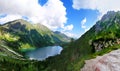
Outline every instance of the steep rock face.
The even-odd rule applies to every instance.
[[[117,50],[116,50],[102,56],[99,56],[94,59],[88,60],[85,61],[85,65],[84,66],[81,70],[82,71],[120,71],[120,49],[119,49]]]

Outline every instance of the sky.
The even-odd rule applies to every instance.
[[[106,13],[108,12],[106,11],[119,11],[120,9],[120,0],[11,0],[13,1],[7,0],[0,0],[0,24],[3,24],[9,21],[12,21],[18,19],[23,19],[35,24],[37,23],[42,24],[46,26],[53,31],[59,31],[67,35],[68,36],[75,38],[79,38],[80,36],[86,32]]]

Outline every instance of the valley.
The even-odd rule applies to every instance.
[[[2,25],[0,25],[0,68],[2,68],[1,71],[9,71],[7,70],[14,71],[81,71],[87,71],[83,68],[90,65],[89,64],[87,65],[84,63],[89,63],[89,59],[92,59],[98,57],[96,56],[101,56],[110,52],[116,50],[120,48],[120,33],[119,35],[120,29],[120,11],[116,12],[112,11],[110,11],[102,17],[101,20],[97,21],[95,25],[88,30],[85,34],[82,35],[79,39],[75,40],[71,38],[66,36],[65,34],[58,32],[59,31],[54,32],[47,28],[47,27],[40,24],[32,24],[24,20],[20,19],[12,21],[9,22]],[[43,57],[47,56],[46,59],[39,59],[40,54],[42,57],[42,53],[44,55]],[[25,52],[26,54],[27,52],[32,52],[27,54],[30,56],[25,56]],[[38,60],[33,58],[35,55],[38,59]],[[44,48],[43,47],[47,47],[44,51]],[[38,61],[40,60],[44,60],[42,61]],[[92,71],[96,71],[98,70],[94,70]],[[53,46],[55,47],[50,47]],[[88,60],[87,62],[85,61]]]
[[[120,71],[120,0],[11,0],[0,0],[0,71]]]

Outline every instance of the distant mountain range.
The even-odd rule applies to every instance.
[[[41,47],[45,46],[56,45],[62,45],[62,44],[70,42],[70,37],[68,37],[65,35],[61,33],[56,31],[57,32],[53,32],[45,26],[41,24],[33,24],[24,20],[20,19],[17,20],[8,22],[2,25],[0,25],[0,41],[7,43],[3,45],[13,48],[15,50],[20,50],[25,51],[29,49]]]

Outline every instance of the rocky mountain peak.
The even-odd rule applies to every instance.
[[[99,31],[108,29],[113,26],[114,28],[118,28],[114,26],[118,26],[119,28],[120,22],[120,11],[114,12],[116,11],[109,11],[100,19],[102,20],[100,20],[96,23],[94,27],[95,27],[95,30],[97,34]]]
[[[114,17],[116,14],[117,13],[113,11],[109,11],[102,17],[101,21],[107,21]]]

